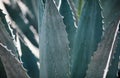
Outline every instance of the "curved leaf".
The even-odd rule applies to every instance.
[[[47,0],[45,5],[45,9],[44,13],[43,18],[41,29],[40,36],[40,78],[69,78],[70,74],[69,71],[70,73],[69,59],[70,61],[69,53],[69,49],[67,35],[65,28],[65,25],[63,24],[63,20],[58,11],[53,1],[54,0]]]
[[[86,0],[84,5],[80,19],[79,24],[75,38],[74,44],[72,52],[72,60],[73,58],[72,62],[73,66],[72,64],[72,78],[84,78],[86,74],[86,70],[88,69],[88,65],[90,61],[90,59],[94,52],[97,48],[98,43],[101,39],[102,33],[102,17],[100,11],[101,13],[101,8],[100,8],[98,0]]]
[[[99,45],[95,55],[93,57],[89,66],[89,67],[86,78],[91,78],[89,77],[98,78],[103,78],[101,77],[105,78],[107,74],[108,70],[111,60],[111,59],[113,56],[115,46],[116,42],[117,33],[118,33],[119,24],[118,21],[119,23],[120,13],[120,1],[118,0],[110,0],[104,1],[106,0],[100,0],[100,2],[102,9],[102,13],[104,20],[103,18],[104,30],[105,30],[103,36],[103,38]]]
[[[14,55],[15,54],[11,54],[13,53],[5,47],[7,46],[4,46],[4,45],[0,43],[0,57],[6,72],[7,76],[7,78],[29,78],[28,75],[27,75],[25,70],[22,66],[22,65]]]
[[[0,19],[0,43],[1,43],[7,46],[8,48],[8,49],[12,50],[13,54],[17,55],[15,56],[18,57],[18,53],[15,45],[14,45],[12,37],[10,37],[10,36],[6,30],[4,25],[1,20],[1,16]]]
[[[108,29],[104,32],[104,36],[97,49],[97,50],[92,58],[88,68],[87,74],[86,78],[91,78],[89,77],[98,78],[106,78],[106,74],[108,70],[109,64],[109,62],[112,56],[113,56],[114,48],[117,48],[115,46],[116,42],[116,38],[118,31],[119,25],[117,25],[118,23],[118,21],[115,21],[114,24],[113,24],[108,28],[110,29]]]

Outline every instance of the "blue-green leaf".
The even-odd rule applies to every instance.
[[[68,72],[70,72],[69,59],[70,58],[69,55],[69,43],[67,37],[67,33],[65,29],[65,24],[64,26],[63,20],[57,9],[57,8],[54,3],[53,0],[47,0],[45,5],[45,9],[43,17],[43,19],[41,27],[41,32],[39,33],[40,35],[40,78],[68,78],[70,77],[70,73]]]
[[[12,54],[11,50],[7,49],[7,47],[0,43],[0,57],[6,72],[7,76],[7,78],[29,78],[29,77],[26,72],[24,68],[23,68],[21,63],[19,61],[14,55],[15,54]]]
[[[88,67],[88,65],[90,61],[90,59],[94,52],[97,48],[98,43],[101,39],[102,31],[102,23],[101,8],[100,8],[98,0],[86,0],[84,4],[84,5],[80,19],[78,27],[76,34],[73,48],[72,53],[72,60],[73,58],[72,63],[73,63],[72,68],[72,78],[84,78],[86,74],[86,71]]]
[[[90,77],[97,78],[106,78],[106,76],[110,62],[111,58],[113,55],[113,53],[116,47],[115,48],[117,34],[118,32],[119,24],[118,26],[118,21],[117,21],[113,22],[113,23],[104,33],[104,34],[103,38],[98,47],[97,50],[92,58],[88,68],[87,74],[86,78],[92,78]]]
[[[5,25],[2,21],[0,16],[0,43],[1,43],[7,46],[8,48],[8,49],[12,50],[13,54],[15,54],[16,58],[17,57],[19,56],[17,50],[17,49],[13,42],[13,39],[9,34],[5,28]]]
[[[117,35],[119,27],[119,22],[120,18],[119,20],[120,14],[120,1],[118,0],[110,0],[104,1],[106,0],[100,0],[100,4],[102,8],[103,21],[104,27],[104,32],[102,40],[99,44],[98,48],[97,49],[97,50],[92,58],[89,66],[88,69],[86,78],[91,78],[89,77],[98,78],[106,78],[106,77],[108,70],[111,60],[112,56],[113,58],[114,51],[116,47],[115,47]]]

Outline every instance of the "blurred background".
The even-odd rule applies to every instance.
[[[19,53],[20,61],[23,62],[24,69],[25,67],[27,70],[28,75],[32,78],[38,78],[39,76],[39,70],[40,66],[38,60],[39,62],[39,50],[38,45],[39,41],[38,32],[38,24],[37,20],[38,14],[37,14],[38,9],[37,0],[0,0],[0,16],[7,26],[6,27],[7,30],[11,36],[12,37],[14,38],[16,47],[17,47],[18,53]],[[0,78],[7,78],[2,64],[0,60]],[[12,30],[13,34],[10,33]]]

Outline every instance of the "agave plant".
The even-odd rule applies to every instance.
[[[0,78],[120,78],[120,60],[119,58],[120,54],[120,35],[119,31],[120,31],[119,27],[120,23],[120,0],[1,0],[0,3]]]

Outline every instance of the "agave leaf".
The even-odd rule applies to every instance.
[[[93,57],[89,66],[89,67],[86,78],[91,78],[89,77],[98,78],[103,78],[101,77],[105,78],[107,74],[108,69],[111,61],[112,56],[113,58],[114,49],[115,48],[117,34],[119,26],[118,24],[120,15],[119,16],[120,12],[120,1],[118,0],[113,0],[115,1],[110,0],[106,1],[100,0],[100,2],[102,9],[102,13],[104,20],[103,18],[104,27],[104,31],[105,29],[103,36],[103,38],[99,45],[95,55]]]
[[[70,74],[69,71],[70,73],[69,59],[70,61],[69,52],[69,43],[67,37],[67,33],[65,29],[65,24],[64,26],[63,20],[58,11],[53,1],[54,0],[47,0],[45,5],[45,9],[44,13],[43,18],[41,29],[40,36],[40,78],[69,78]]]
[[[97,49],[97,50],[92,58],[90,63],[88,69],[87,73],[86,78],[92,78],[90,77],[97,78],[105,78],[106,74],[108,70],[109,64],[109,62],[112,56],[113,56],[114,48],[117,48],[114,46],[116,43],[116,38],[118,31],[119,25],[117,25],[118,23],[118,21],[114,21],[110,26],[109,29],[108,29],[104,32],[104,36]]]
[[[0,10],[0,17],[1,19],[0,19],[1,25],[0,25],[0,29],[2,29],[2,30],[0,30],[0,35],[1,37],[0,37],[0,43],[2,43],[9,47],[9,49],[13,50],[13,52],[16,55],[16,57],[18,57],[18,53],[17,53],[17,50],[14,44],[12,43],[13,42],[13,39],[12,39],[12,34],[11,34],[11,31],[9,30],[8,25],[5,18],[5,14],[2,13],[2,10]],[[3,65],[0,59],[0,72],[1,74],[0,74],[0,78],[8,78],[6,77],[6,73],[5,71]],[[6,41],[9,41],[9,42],[6,42]],[[2,23],[2,22],[4,22]],[[4,23],[4,25],[3,24]],[[4,33],[2,34],[2,33]],[[2,21],[1,21],[2,20]]]
[[[115,53],[112,60],[111,61],[111,62],[108,73],[106,77],[107,78],[117,78],[117,75],[119,70],[118,65],[120,61],[119,56],[120,58],[120,33],[118,33],[118,38],[117,39],[118,43],[117,41],[117,47],[115,49]],[[119,77],[118,76],[118,78],[119,78]]]
[[[19,61],[14,55],[15,54],[12,54],[11,50],[8,50],[7,47],[0,43],[0,57],[6,72],[7,76],[7,78],[29,78],[27,74],[26,73],[25,69],[23,68],[21,63]]]
[[[72,53],[72,78],[83,78],[85,77],[87,68],[90,61],[90,59],[94,52],[97,48],[98,43],[101,39],[102,33],[102,19],[101,15],[100,11],[101,13],[101,8],[100,8],[98,0],[86,0],[84,5],[80,19],[78,28],[76,34],[73,48]]]
[[[68,39],[70,43],[69,45],[71,49],[73,46],[74,36],[76,32],[75,21],[73,18],[72,9],[70,9],[70,5],[68,4],[68,0],[62,0],[60,10],[61,15],[64,17],[63,20],[63,21],[66,26],[66,30],[68,34]]]
[[[13,42],[13,38],[11,37],[10,36],[6,30],[5,27],[5,26],[2,22],[0,17],[0,43],[1,43],[7,46],[8,48],[8,49],[12,50],[13,54],[15,54],[16,57],[18,57],[18,53],[16,47]]]

